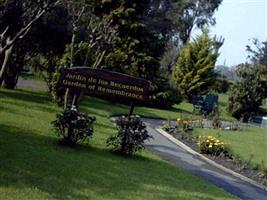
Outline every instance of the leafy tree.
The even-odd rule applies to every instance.
[[[218,8],[222,1],[223,0],[212,0],[214,1],[206,0],[152,0],[150,4],[150,8],[147,13],[148,13],[146,18],[150,26],[154,27],[156,30],[161,31],[161,33],[169,43],[165,51],[161,64],[162,67],[168,69],[171,74],[173,64],[179,56],[181,48],[183,47],[190,38],[191,34],[194,29],[201,29],[206,26],[214,25],[216,21],[213,15]]]
[[[2,85],[8,62],[15,44],[17,42],[25,37],[41,17],[50,9],[59,3],[59,0],[28,0],[24,1],[14,0],[2,0],[0,6],[0,50],[0,59],[1,57],[0,63],[1,67],[0,74],[0,86]]]
[[[265,66],[265,74],[267,77],[267,41],[263,42],[261,42],[257,39],[254,38],[252,41],[252,47],[251,45],[247,45],[246,47],[249,54],[248,58],[251,60],[249,61],[255,65],[260,65],[258,64]]]
[[[209,88],[213,85],[215,81],[216,75],[214,70],[216,61],[218,56],[218,50],[224,42],[219,41],[215,38],[210,38],[209,33],[207,29],[205,29],[202,34],[192,41],[187,43],[182,51],[180,56],[177,61],[175,68],[173,71],[173,78],[176,85],[178,89],[182,93],[184,97],[190,100],[191,95],[195,95],[204,94],[208,92]]]
[[[264,75],[265,76],[261,76],[263,83],[264,81],[267,86],[267,41],[261,42],[257,39],[253,39],[252,42],[253,42],[253,46],[247,45],[247,50],[249,54],[248,58],[249,58],[252,65],[261,65],[266,69],[262,72]],[[265,87],[265,95],[267,98],[267,87]]]
[[[153,104],[162,106],[165,102],[170,105],[173,99],[170,94],[172,94],[168,81],[162,75],[160,71],[160,61],[163,55],[168,38],[165,29],[159,29],[158,26],[154,26],[155,23],[151,20],[152,16],[150,16],[153,11],[151,7],[151,1],[147,0],[143,1],[134,0],[128,1],[107,1],[96,8],[96,13],[98,16],[107,15],[111,17],[113,21],[113,25],[117,27],[118,37],[119,39],[116,43],[112,51],[104,58],[103,65],[108,69],[147,79],[151,81],[153,90],[151,94],[152,95],[151,102]],[[158,18],[164,21],[165,17],[158,14],[156,14]],[[164,89],[168,88],[168,90]],[[162,84],[164,85],[157,85]]]
[[[4,87],[11,89],[15,88],[20,73],[24,66],[31,66],[34,71],[42,75],[46,82],[48,86],[49,90],[51,90],[51,75],[54,71],[56,65],[57,57],[63,53],[66,45],[70,39],[70,35],[68,32],[68,17],[65,9],[61,6],[58,6],[50,12],[49,15],[44,15],[39,21],[23,39],[18,41],[15,45],[9,61],[4,79]]]
[[[260,65],[256,66],[252,66],[248,64],[239,66],[238,71],[238,75],[240,79],[232,88],[231,92],[229,97],[228,110],[232,115],[238,119],[242,119],[243,121],[247,121],[250,117],[259,112],[259,108],[262,104],[263,99],[266,98],[265,89],[267,85],[263,78],[264,73],[265,69]]]
[[[178,3],[178,5],[180,12],[176,12],[173,17],[174,19],[175,24],[177,28],[176,31],[178,32],[179,36],[184,45],[188,41],[191,35],[191,33],[194,27],[201,28],[201,29],[207,25],[214,25],[216,22],[214,17],[213,16],[214,13],[218,8],[222,1],[223,0],[187,0],[185,4]]]
[[[107,1],[98,8],[96,14],[101,15],[98,13],[109,15],[113,21],[113,25],[118,27],[118,36],[120,39],[117,43],[115,48],[105,59],[104,65],[109,69],[152,80],[156,77],[160,64],[160,59],[164,51],[165,42],[156,30],[146,25],[145,18],[146,12],[150,4],[150,0],[140,1],[133,0],[129,1]]]

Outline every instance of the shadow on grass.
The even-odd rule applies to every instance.
[[[144,107],[140,107],[138,110],[138,112],[142,113],[141,116],[145,118],[149,117],[153,119],[166,119],[166,117],[161,117],[162,114],[160,109],[156,112],[158,112],[158,114],[154,112],[156,111],[150,110],[155,108],[152,108],[148,109]],[[166,110],[162,109],[162,111],[166,111],[170,112],[177,113],[177,114],[176,118],[177,117],[180,115],[193,115],[193,113],[186,110],[181,109],[179,108],[173,107]]]
[[[123,115],[128,115],[130,108],[130,106],[125,105],[117,103],[107,101],[95,98],[89,98],[85,98],[84,99],[81,104],[81,108],[89,110],[89,114],[94,114],[99,115],[103,117],[109,117]],[[161,117],[162,113],[161,114],[161,109],[151,108],[140,107],[136,106],[134,110],[134,114],[138,114],[142,117],[148,117],[156,119],[164,119],[164,117]],[[168,112],[173,112],[173,113],[190,115],[194,114],[192,112],[182,109],[174,107],[168,109]],[[96,112],[93,110],[97,110],[98,111],[102,109],[103,113]],[[162,109],[162,111],[167,112],[167,110]]]
[[[0,157],[1,161],[0,170],[0,187],[9,188],[7,187],[22,189],[36,188],[40,191],[45,193],[56,199],[93,199],[97,198],[102,199],[151,199],[157,197],[157,199],[172,199],[177,198],[177,194],[170,193],[169,191],[179,191],[182,193],[187,192],[187,194],[196,193],[204,195],[196,197],[199,199],[215,199],[219,196],[199,180],[193,178],[183,171],[178,170],[162,161],[139,156],[126,159],[113,154],[106,150],[88,146],[81,146],[77,148],[66,148],[59,145],[55,138],[46,136],[37,135],[36,133],[13,126],[0,125]],[[192,185],[192,180],[196,182]],[[202,187],[197,186],[202,184]],[[182,194],[181,199],[184,199]]]
[[[91,109],[102,110],[106,112],[107,114],[108,115],[103,115],[104,117],[108,117],[109,113],[127,113],[128,109],[129,111],[129,106],[127,106],[122,104],[114,103],[109,102],[111,101],[102,100],[97,98],[91,97],[87,97],[82,100],[81,105],[83,107],[90,110]]]
[[[32,92],[28,90],[7,90],[5,89],[0,91],[0,96],[8,97],[9,98],[14,99],[18,99],[23,101],[32,102],[43,104],[47,103],[47,102],[51,101],[51,100],[48,94],[44,92],[35,92],[37,91]]]
[[[41,93],[22,90],[1,90],[0,93],[0,97],[2,96],[8,98],[8,99],[12,99],[15,101],[9,101],[8,103],[9,105],[20,106],[24,106],[23,101],[27,103],[24,104],[27,105],[40,111],[51,112],[58,112],[59,108],[58,110],[55,106],[54,108],[50,106],[52,104],[52,100],[50,98],[48,94],[40,92]],[[13,109],[0,105],[3,110],[11,111]]]

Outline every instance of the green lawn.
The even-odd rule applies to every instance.
[[[211,129],[198,129],[194,131],[194,135],[212,135],[226,142],[230,143],[229,145],[233,154],[238,157],[242,160],[246,162],[250,162],[251,165],[258,168],[263,169],[263,168],[267,169],[267,136],[266,129],[250,126],[249,127],[245,127],[240,131],[223,131]]]
[[[172,119],[176,119],[181,116],[193,118],[194,119],[201,118],[201,116],[193,113],[193,105],[187,102],[183,102],[178,105],[174,105],[171,109],[165,110],[160,110],[148,108],[137,108],[136,113],[143,115],[157,118]],[[226,120],[235,120],[226,110],[228,99],[228,95],[226,94],[219,94],[219,99],[218,101],[220,114],[220,118]]]
[[[0,90],[0,199],[22,200],[27,199],[90,199],[94,200],[115,199],[144,200],[154,199],[195,199],[199,200],[218,199],[234,199],[232,196],[183,170],[173,166],[147,151],[133,158],[124,158],[110,153],[105,144],[107,137],[115,133],[115,129],[108,117],[115,114],[127,112],[127,106],[113,105],[105,101],[89,98],[83,104],[82,109],[96,116],[97,120],[93,140],[89,145],[85,144],[76,148],[66,148],[58,145],[56,137],[52,130],[50,122],[55,119],[55,115],[60,109],[53,104],[44,92],[16,91]],[[160,110],[139,108],[138,112],[142,114],[157,117],[175,117],[178,110],[184,107],[180,105],[169,112]]]
[[[261,107],[266,114],[267,114],[267,98],[263,103],[263,105]]]
[[[220,118],[225,120],[229,120],[231,121],[236,119],[234,118],[227,112],[228,96],[227,94],[219,94],[219,98],[218,102],[219,104]]]

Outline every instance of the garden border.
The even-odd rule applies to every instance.
[[[265,191],[267,191],[267,186],[265,186],[249,178],[242,175],[227,168],[213,161],[201,154],[195,151],[177,139],[172,136],[168,133],[160,128],[155,128],[156,131],[165,137],[169,140],[183,149],[191,154],[199,156],[199,157],[207,162],[212,165],[240,179],[251,184],[264,190]]]

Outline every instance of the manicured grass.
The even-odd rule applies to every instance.
[[[108,136],[115,134],[116,130],[107,117],[115,114],[127,112],[128,107],[120,105],[112,105],[108,102],[91,98],[83,103],[82,109],[96,116],[97,120],[93,139],[90,144],[84,144],[76,148],[68,148],[58,145],[56,137],[52,130],[50,122],[55,119],[55,114],[61,110],[54,105],[46,94],[42,92],[0,90],[0,97],[0,196],[1,200],[10,199],[14,200],[33,199],[84,199],[102,200],[107,199],[111,200],[126,199],[132,200],[145,199],[165,199],[196,199],[201,200],[216,199],[234,199],[232,196],[183,170],[169,164],[147,151],[133,158],[124,158],[110,152],[106,147],[105,142]],[[148,115],[163,117],[163,111],[158,110],[141,108],[138,112]],[[175,110],[169,112],[175,116]],[[168,115],[168,111],[164,111],[164,115]]]
[[[220,118],[224,120],[229,120],[231,121],[236,119],[230,115],[227,111],[228,97],[229,97],[228,94],[219,94],[219,98],[218,102],[219,106]]]
[[[168,119],[172,119],[176,120],[177,118],[184,117],[188,117],[192,119],[198,119],[203,117],[194,113],[193,112],[193,105],[189,103],[184,101],[178,105],[174,105],[171,109],[166,110],[162,110],[147,108],[137,108],[136,113],[143,115],[152,117]],[[228,101],[228,95],[226,94],[219,94],[219,98],[218,102],[219,106],[220,118],[224,120],[228,120],[232,121],[235,120],[226,110],[227,105]]]
[[[195,135],[212,135],[230,144],[229,145],[232,153],[243,161],[248,162],[253,166],[262,169],[267,169],[267,133],[266,129],[250,126],[248,127],[243,127],[241,131],[225,131],[210,129],[196,129],[194,132]]]
[[[267,98],[263,103],[263,105],[261,107],[266,114],[267,114]]]

